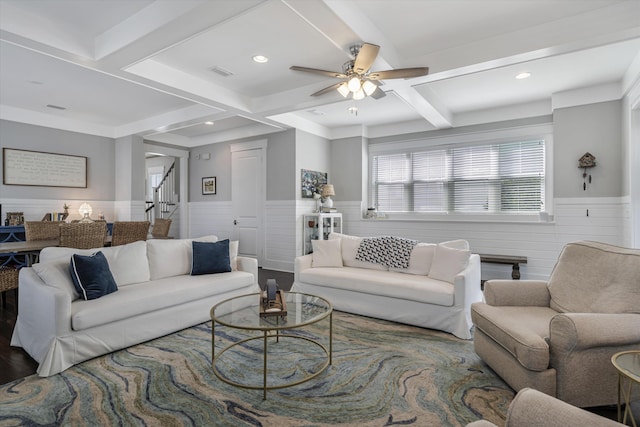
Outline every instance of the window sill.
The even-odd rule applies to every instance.
[[[548,215],[544,218],[537,214],[533,215],[486,214],[482,215],[478,214],[435,214],[413,213],[381,213],[381,217],[373,218],[362,218],[363,221],[386,221],[409,222],[455,222],[478,223],[512,223],[553,225],[555,222],[552,215]]]

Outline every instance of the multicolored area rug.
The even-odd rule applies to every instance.
[[[49,378],[27,377],[0,387],[0,426],[18,425],[225,426],[387,426],[400,425],[423,426],[461,426],[482,418],[503,426],[507,407],[515,394],[474,354],[472,342],[458,339],[450,334],[337,312],[333,319],[333,364],[315,378],[303,384],[269,391],[265,401],[261,391],[234,387],[216,378],[211,369],[211,322],[85,362]],[[283,339],[278,343],[270,342],[270,374],[285,382],[314,366],[325,355],[298,343],[306,340]],[[254,340],[225,353],[217,365],[224,374],[247,382],[262,380],[262,340]],[[245,337],[233,329],[216,326],[216,351]],[[295,333],[314,336],[327,346],[328,320]]]

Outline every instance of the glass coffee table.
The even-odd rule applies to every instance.
[[[618,403],[617,407],[618,413],[618,422],[626,425],[628,414],[632,422],[632,427],[637,427],[637,425],[631,409],[631,403],[633,384],[640,385],[640,351],[636,350],[618,352],[612,356],[611,360],[618,373]],[[621,410],[622,397],[624,398],[625,408],[623,415]],[[625,388],[623,379],[626,379],[627,384]]]
[[[332,362],[332,317],[333,309],[330,302],[320,297],[303,293],[285,292],[286,315],[260,316],[261,294],[257,293],[236,297],[220,302],[212,307],[210,313],[212,321],[212,368],[215,375],[225,383],[242,388],[263,390],[263,399],[266,399],[267,391],[297,385],[310,380],[322,373]],[[294,358],[306,344],[319,351],[323,360],[317,365],[313,366],[312,372],[304,372],[301,378],[291,374],[292,381],[268,384],[269,370],[269,354],[277,349],[277,344],[282,341],[291,344],[283,354],[272,354],[272,363],[288,357],[285,363],[290,367],[295,366],[298,374],[306,369],[297,366],[302,358]],[[232,342],[216,354],[216,324],[239,330],[261,332],[257,334]],[[295,333],[294,329],[302,328],[319,322],[329,317],[328,348],[315,335],[302,331]],[[254,369],[242,368],[243,364],[256,363],[254,355],[262,353],[262,384],[252,383],[246,374]],[[225,355],[234,360],[224,364],[220,362]],[[256,341],[262,341],[261,347]]]

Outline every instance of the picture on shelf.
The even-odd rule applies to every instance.
[[[320,194],[324,185],[328,183],[328,174],[325,172],[321,172],[303,169],[301,169],[301,198],[314,198],[314,194]]]

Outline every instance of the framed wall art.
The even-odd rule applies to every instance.
[[[202,194],[205,195],[215,195],[216,193],[216,177],[205,177],[203,178],[202,179]]]
[[[328,174],[325,172],[321,172],[303,169],[301,171],[301,198],[313,198],[315,193],[321,193],[322,188],[327,182]]]
[[[62,187],[87,188],[87,157],[7,148],[3,148],[3,184],[8,185],[39,186]]]

